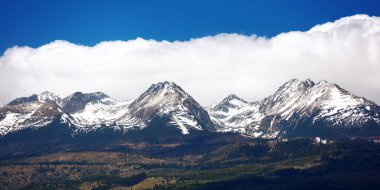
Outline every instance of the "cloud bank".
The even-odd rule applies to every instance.
[[[304,79],[309,78],[316,81],[323,79],[337,84],[357,95],[366,97],[380,104],[380,17],[370,17],[366,15],[355,15],[350,17],[345,17],[333,22],[318,25],[305,32],[297,31],[282,33],[271,38],[260,37],[256,35],[224,34],[174,42],[139,39],[124,41],[112,41],[102,42],[92,47],[79,45],[64,41],[55,41],[37,48],[25,47],[13,47],[6,50],[0,60],[0,102],[6,103],[14,98],[48,90],[64,95],[77,91],[89,92],[102,91],[117,99],[134,99],[152,84],[161,81],[172,81],[181,86],[203,105],[207,105],[219,101],[230,93],[234,93],[250,101],[259,100],[271,94],[283,83],[292,78]]]

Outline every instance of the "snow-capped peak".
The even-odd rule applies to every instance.
[[[295,136],[300,134],[313,136],[315,132],[331,135],[322,131],[333,129],[329,132],[341,133],[345,135],[350,135],[351,131],[346,129],[364,130],[365,127],[380,127],[380,107],[373,102],[354,95],[335,84],[321,81],[316,84],[310,79],[303,80],[292,79],[284,84],[272,95],[261,101],[251,103],[233,94],[229,95],[219,103],[209,108],[209,113],[179,86],[172,82],[162,82],[152,85],[139,97],[133,101],[118,101],[101,92],[89,93],[76,92],[61,100],[59,95],[49,92],[44,92],[38,95],[18,98],[12,101],[8,105],[0,106],[0,137],[10,132],[32,127],[38,127],[45,126],[56,119],[68,124],[75,133],[94,131],[103,127],[111,127],[116,130],[126,130],[164,125],[173,126],[178,129],[184,134],[188,134],[191,130],[230,131],[247,134],[257,137],[272,138],[283,137],[289,134]],[[299,129],[301,133],[296,134]]]
[[[307,94],[312,87],[315,86],[315,83],[309,79],[305,80],[306,81],[301,81],[297,79],[293,79],[280,86],[280,87],[275,93],[262,101],[261,102],[260,109],[263,113],[270,114],[277,113],[288,109],[294,104]]]
[[[182,102],[186,100],[189,96],[183,89],[174,83],[172,82],[159,82],[159,83],[151,85],[151,87],[142,94],[139,98],[134,101],[131,105],[133,111],[134,107],[138,108],[145,107],[168,107],[175,106],[182,103]]]
[[[173,82],[170,82],[166,81],[164,82],[160,82],[156,84],[154,84],[141,96],[143,96],[146,94],[153,95],[162,94],[171,94],[175,93],[181,95],[185,95],[186,93],[184,90]]]
[[[177,125],[184,135],[188,133],[190,128],[199,130],[206,129],[213,129],[214,125],[207,113],[196,101],[179,86],[172,82],[159,82],[161,83],[154,84],[138,98],[130,104],[129,108],[130,112],[125,118],[126,121],[130,118],[137,118],[140,122],[140,126],[145,127],[155,116],[170,118],[172,124]]]
[[[239,97],[235,94],[231,94],[227,96],[223,101],[224,101],[238,100],[242,102],[248,102],[243,99]]]
[[[89,93],[76,92],[63,99],[61,104],[63,109],[69,113],[72,113],[77,112],[83,110],[88,103],[94,103],[99,102],[104,99],[109,98],[111,98],[109,96],[101,92]]]
[[[370,106],[366,104],[374,104],[361,97],[356,96],[345,90],[335,84],[324,82],[317,84],[312,90],[307,98],[310,105],[315,105],[322,106],[321,111],[329,114],[327,115],[332,115],[336,114],[340,110],[345,110],[354,109],[361,106]]]
[[[297,79],[291,79],[291,80],[283,84],[276,93],[290,92],[294,92],[307,89],[315,85],[315,83],[309,79],[304,80],[306,81],[301,81]]]
[[[312,80],[308,78],[309,79],[307,79],[303,82],[308,86],[314,86],[315,84],[313,80],[312,82]]]
[[[349,127],[355,127],[369,125],[380,125],[380,108],[374,103],[363,98],[354,95],[335,84],[322,80],[316,84],[309,79],[302,81],[296,79],[292,79],[284,84],[272,95],[259,102],[251,103],[251,107],[247,106],[238,107],[235,109],[228,109],[224,112],[219,109],[210,109],[210,113],[213,117],[222,121],[224,125],[223,131],[236,131],[250,134],[254,136],[263,135],[263,137],[271,138],[278,137],[279,134],[283,135],[288,132],[287,128],[291,128],[289,131],[294,131],[299,125],[306,126],[313,126],[318,124],[324,127],[340,126]],[[228,105],[223,101],[231,99],[227,98],[217,105]]]
[[[8,105],[17,105],[25,103],[37,102],[41,102],[42,103],[47,101],[51,101],[57,103],[55,104],[60,104],[62,100],[62,97],[56,94],[51,92],[46,91],[39,94],[34,94],[28,97],[23,97],[15,99],[8,103]]]
[[[316,84],[320,85],[318,84],[323,84],[328,83],[326,80],[322,80]]]
[[[52,92],[46,91],[42,92],[42,93],[38,95],[38,99],[40,102],[51,101],[56,102],[54,103],[60,104],[63,98],[59,95]]]
[[[215,111],[229,112],[233,110],[240,109],[244,107],[249,106],[250,103],[234,94],[231,94],[225,98],[219,103],[211,107],[212,110]]]
[[[14,105],[18,105],[31,102],[38,102],[38,95],[34,94],[28,97],[23,97],[17,98],[8,103],[7,105],[11,106]]]

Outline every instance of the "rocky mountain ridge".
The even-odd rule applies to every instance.
[[[233,132],[251,136],[264,138],[307,137],[321,136],[328,138],[343,138],[361,136],[374,136],[380,134],[380,107],[373,102],[364,98],[356,96],[343,89],[337,85],[323,81],[316,83],[308,79],[304,81],[293,79],[284,84],[272,95],[260,101],[254,102],[249,102],[233,94],[230,95],[217,104],[205,109],[179,86],[172,82],[162,82],[154,84],[143,93],[136,100],[118,101],[101,92],[89,93],[76,92],[64,98],[51,92],[45,92],[27,97],[17,98],[6,105],[0,106],[0,135],[3,136],[27,129],[37,130],[58,120],[62,125],[67,125],[73,136],[105,129],[109,129],[126,133],[132,130],[138,130],[158,125],[158,124],[172,127],[182,134],[189,134],[194,130],[199,131],[222,132]]]
[[[332,136],[355,136],[355,133],[367,127],[374,127],[376,131],[380,124],[379,106],[373,102],[361,97],[352,94],[337,85],[323,81],[316,83],[308,79],[304,81],[300,81],[296,79],[292,79],[283,85],[272,95],[260,101],[250,103],[237,97],[231,99],[230,96],[225,99],[220,103],[210,108],[209,112],[211,116],[222,121],[225,125],[222,131],[234,131],[258,137],[272,138],[276,137],[311,136],[329,136],[328,133]],[[347,132],[339,134],[341,129]],[[231,108],[231,104],[236,106]],[[352,134],[347,131],[352,131]]]

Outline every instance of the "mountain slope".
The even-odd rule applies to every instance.
[[[218,130],[222,132],[235,132],[257,136],[261,135],[261,133],[257,133],[259,122],[263,116],[259,111],[259,106],[258,102],[251,103],[244,100],[233,94],[231,94],[219,103],[211,107],[209,110],[210,115],[216,120],[223,122],[221,126]]]
[[[183,134],[188,134],[190,129],[203,130],[215,130],[215,125],[211,120],[207,112],[188,94],[181,88],[173,82],[161,82],[153,85],[138,98],[129,105],[130,112],[120,121],[133,119],[141,128],[150,125],[154,125],[154,123],[150,123],[154,117],[165,117],[169,119],[169,124],[177,126]]]
[[[59,95],[48,91],[45,91],[43,92],[36,97],[38,97],[38,101],[43,102],[50,101],[54,102],[59,105],[62,103],[63,98]]]
[[[88,103],[95,103],[100,101],[105,98],[109,98],[109,96],[101,92],[91,93],[89,93],[75,92],[62,100],[62,105],[61,105],[64,110],[69,113],[74,113],[83,110]]]
[[[130,101],[118,101],[101,92],[89,93],[76,92],[63,99],[61,106],[71,117],[70,122],[76,126],[76,133],[95,131],[103,127],[109,127],[118,130],[120,129],[116,122],[119,118],[128,113],[128,106],[130,103]]]
[[[361,97],[355,96],[337,85],[323,81],[316,83],[310,80],[301,81],[293,79],[284,84],[272,95],[260,101],[254,102],[249,102],[233,94],[228,96],[218,104],[211,106],[207,111],[179,86],[172,82],[161,82],[153,85],[149,88],[134,101],[118,101],[101,92],[89,93],[76,92],[64,98],[50,92],[45,92],[27,97],[18,98],[5,105],[0,105],[0,136],[28,129],[35,130],[58,123],[62,126],[66,126],[71,136],[109,131],[113,133],[124,134],[132,130],[139,130],[154,133],[164,128],[169,129],[175,133],[189,134],[193,131],[234,132],[262,138],[307,137],[343,138],[380,135],[380,107],[373,102]]]
[[[361,135],[367,136],[380,134],[380,109],[375,103],[364,98],[356,96],[341,88],[338,85],[322,81],[316,84],[310,80],[301,81],[293,79],[283,85],[272,95],[259,102],[249,103],[230,114],[225,112],[228,116],[224,118],[220,118],[220,111],[225,108],[216,109],[216,106],[210,109],[212,116],[222,120],[226,128],[222,131],[235,131],[244,126],[237,126],[231,118],[241,118],[240,124],[246,123],[245,129],[254,129],[252,130],[241,131],[247,134],[255,136],[261,136],[266,138],[306,136],[321,136],[333,138]],[[248,115],[246,110],[252,110]],[[251,105],[255,105],[254,109]]]
[[[99,127],[102,125],[109,126],[116,125],[118,119],[128,113],[128,107],[131,101],[118,101],[111,98],[105,98],[95,102],[90,102],[86,104],[82,110],[76,112],[71,114],[75,121],[78,125],[87,126]]]
[[[8,106],[17,105],[25,103],[34,102],[38,102],[38,95],[34,94],[28,97],[21,97],[16,99],[12,101],[7,104]]]
[[[19,98],[10,102],[7,106],[0,107],[0,135],[3,136],[11,132],[19,131],[28,128],[38,128],[46,126],[57,118],[61,123],[65,123],[71,131],[72,135],[75,135],[103,130],[120,131],[121,134],[132,130],[158,126],[162,125],[169,126],[183,134],[189,134],[191,130],[200,130],[215,131],[216,125],[210,118],[208,114],[193,98],[177,85],[171,82],[164,82],[153,85],[138,98],[133,101],[118,101],[101,92],[89,93],[76,92],[62,99],[60,96],[50,92],[44,92],[41,94],[28,97]]]
[[[4,135],[11,132],[17,131],[28,128],[32,128],[36,129],[47,125],[55,119],[59,119],[65,115],[63,111],[55,102],[48,101],[46,102],[28,102],[20,104],[14,105],[9,105],[0,107],[0,135]],[[66,122],[63,119],[62,122]]]

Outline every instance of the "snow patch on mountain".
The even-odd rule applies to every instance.
[[[322,81],[316,84],[309,79],[302,81],[296,79],[292,79],[284,84],[272,95],[262,101],[250,103],[234,95],[230,95],[220,103],[212,106],[209,110],[211,116],[216,119],[220,120],[223,124],[219,131],[227,132],[225,131],[238,132],[251,135],[256,137],[261,135],[264,138],[276,138],[281,132],[286,133],[282,128],[281,123],[286,120],[288,126],[297,125],[297,121],[294,117],[300,117],[307,118],[313,115],[313,122],[325,121],[331,125],[350,127],[359,127],[367,122],[372,121],[380,125],[380,119],[379,112],[372,111],[379,107],[373,102],[361,97],[356,96],[341,88],[338,85]]]
[[[31,127],[36,128],[40,127],[45,126],[51,122],[51,120],[48,116],[40,117],[39,110],[43,104],[39,102],[25,103],[21,105],[18,105],[0,108],[0,136],[4,135],[11,132]]]
[[[254,102],[249,102],[233,94],[229,95],[219,103],[213,105],[206,110],[181,88],[172,82],[162,82],[153,85],[134,101],[118,101],[101,92],[89,93],[76,92],[64,98],[51,92],[44,92],[40,94],[15,99],[7,105],[0,105],[0,137],[11,132],[31,127],[35,128],[46,126],[55,119],[60,119],[61,123],[66,123],[75,135],[84,132],[95,131],[102,127],[111,128],[125,132],[132,129],[141,129],[149,126],[153,127],[164,124],[176,127],[184,134],[189,134],[193,130],[202,130],[222,132],[235,132],[255,137],[270,138],[282,137],[290,131],[295,131],[299,126],[316,128],[318,126],[328,127],[336,129],[342,128],[347,129],[352,128],[359,129],[367,126],[374,127],[380,127],[380,107],[373,102],[352,94],[337,85],[323,81],[315,83],[309,79],[304,81],[293,79],[284,84],[272,95],[260,101]]]
[[[83,126],[88,126],[99,127],[102,125],[110,126],[116,124],[116,120],[128,113],[128,107],[131,101],[117,101],[108,97],[97,102],[91,102],[87,104],[83,110],[70,115],[74,118],[75,123],[77,123]]]
[[[43,102],[48,101],[52,101],[58,104],[58,105],[61,104],[63,97],[60,96],[60,95],[47,91],[46,91],[42,92],[42,93],[38,95],[38,101]]]
[[[159,82],[161,83],[154,84],[137,99],[131,103],[129,107],[130,111],[125,119],[137,118],[138,122],[136,123],[142,128],[147,126],[151,121],[151,119],[157,116],[162,117],[167,117],[171,118],[170,124],[176,125],[181,130],[183,134],[188,134],[190,129],[202,130],[205,129],[211,129],[214,125],[207,113],[196,101],[179,86],[172,82]]]
[[[258,127],[258,122],[263,116],[259,111],[259,104],[256,102],[250,103],[240,98],[233,94],[222,100],[222,102],[211,107],[209,110],[210,115],[214,118],[221,121],[224,125],[218,129],[218,131],[225,132],[236,132],[245,134],[252,129],[251,128]]]

